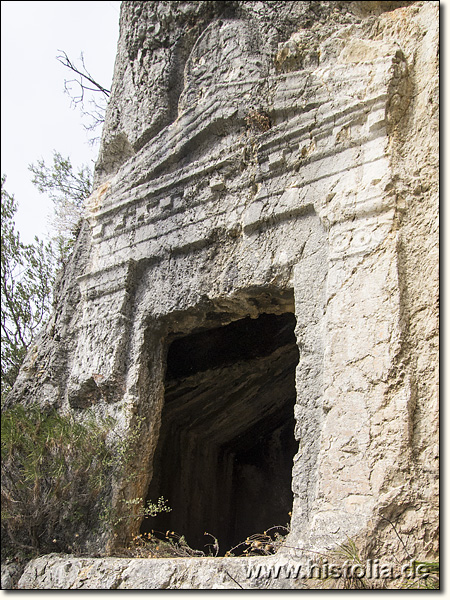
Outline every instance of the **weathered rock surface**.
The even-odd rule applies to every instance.
[[[20,578],[22,574],[23,568],[16,562],[2,562],[1,567],[1,589],[6,590],[17,589],[17,585]]]
[[[352,536],[364,550],[384,557],[405,555],[398,532],[411,555],[437,556],[438,441],[438,2],[124,2],[114,82],[97,169],[96,188],[87,207],[86,221],[72,259],[62,279],[53,321],[27,358],[10,401],[41,401],[81,415],[88,408],[117,420],[111,436],[126,436],[137,417],[146,417],[132,467],[138,473],[132,485],[117,481],[114,502],[146,496],[150,482],[173,475],[155,471],[163,442],[171,436],[191,460],[216,473],[198,478],[200,489],[193,493],[185,477],[177,503],[195,511],[196,499],[203,497],[206,505],[217,474],[217,451],[226,447],[230,468],[239,451],[229,442],[240,435],[238,424],[258,423],[250,409],[256,398],[254,390],[269,385],[260,357],[256,357],[259,384],[241,388],[251,361],[235,361],[226,374],[206,362],[194,386],[202,386],[203,405],[188,388],[187,374],[169,381],[165,371],[170,343],[193,333],[213,331],[245,318],[293,313],[298,351],[294,405],[296,450],[292,472],[293,507],[288,545],[319,551]],[[141,586],[154,587],[209,587],[224,562],[170,562],[51,558],[32,563],[20,581],[23,588],[61,586],[67,566],[67,586],[79,587],[82,565],[91,565],[85,587]],[[241,390],[241,407],[226,418],[227,402]],[[163,408],[172,397],[181,406],[167,422]],[[135,524],[120,531],[115,543],[127,541],[137,530]],[[212,436],[195,426],[198,407]],[[212,424],[223,415],[223,441]],[[187,574],[179,581],[174,565],[186,565]],[[216,585],[234,587],[223,573]],[[194,407],[192,413],[181,408],[183,398]],[[236,500],[231,491],[224,496],[230,504]],[[268,439],[275,439],[265,420]]]
[[[284,576],[286,564],[290,569],[288,561],[276,557],[228,558],[122,559],[113,557],[93,559],[52,554],[39,558],[29,563],[18,584],[18,589],[212,589],[305,589],[305,580],[300,577]],[[280,577],[266,577],[269,568],[279,569]]]

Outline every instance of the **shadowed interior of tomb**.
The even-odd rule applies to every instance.
[[[173,340],[168,350],[165,386],[165,402],[162,414],[160,433],[153,464],[153,476],[146,499],[155,501],[162,495],[173,510],[143,521],[141,531],[173,531],[184,536],[191,547],[202,550],[212,540],[203,534],[207,532],[218,538],[221,555],[253,533],[261,533],[273,526],[284,526],[289,522],[293,499],[291,488],[292,465],[297,446],[294,438],[295,370],[299,356],[294,333],[295,317],[291,312],[279,315],[263,314],[256,319],[246,318],[222,327],[198,332]]]

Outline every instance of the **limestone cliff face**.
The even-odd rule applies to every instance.
[[[27,359],[10,401],[42,401],[83,416],[87,408],[116,419],[112,436],[127,436],[137,418],[145,417],[130,469],[137,470],[132,484],[115,481],[113,504],[171,489],[173,505],[189,512],[168,524],[190,527],[196,506],[209,527],[240,533],[260,504],[263,521],[282,494],[276,518],[291,504],[289,546],[318,552],[351,536],[373,557],[406,556],[401,537],[410,555],[433,558],[437,553],[438,349],[438,2],[123,2],[114,80],[96,172],[96,184],[72,261],[61,279],[53,320]],[[121,542],[135,534],[139,523],[119,531]],[[184,583],[166,584],[157,577],[147,587],[185,587]],[[290,489],[281,491],[286,463]]]

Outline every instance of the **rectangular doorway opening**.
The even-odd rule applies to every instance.
[[[204,551],[211,538],[205,536],[205,531],[218,539],[221,555],[254,534],[289,523],[293,500],[291,488],[293,458],[298,448],[294,436],[294,406],[296,399],[295,372],[299,357],[294,330],[296,321],[293,313],[275,314],[262,313],[256,320],[248,317],[214,329],[198,331],[173,340],[168,348],[165,384],[165,399],[158,442],[153,461],[153,475],[146,498],[154,502],[162,495],[173,510],[142,521],[141,533],[173,531],[184,537],[191,548]]]

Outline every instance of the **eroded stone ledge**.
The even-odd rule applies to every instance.
[[[135,589],[214,589],[218,590],[249,589],[302,589],[306,587],[302,578],[282,578],[254,577],[260,567],[263,574],[274,565],[289,565],[289,560],[278,557],[228,558],[191,558],[157,559],[83,558],[53,554],[38,558],[28,564],[18,583],[18,589],[76,589],[80,590]]]

